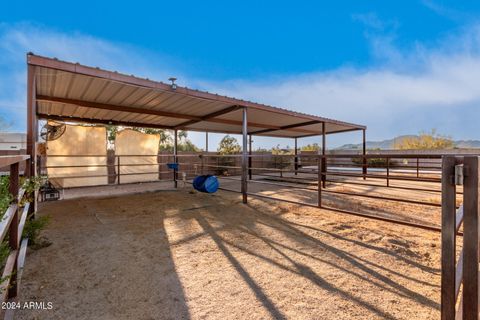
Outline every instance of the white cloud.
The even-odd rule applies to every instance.
[[[275,81],[233,81],[226,83],[215,83],[203,84],[228,95],[242,96],[248,99],[288,107],[300,111],[367,125],[369,137],[373,139],[382,139],[401,134],[410,134],[436,127],[441,133],[450,135],[456,138],[480,138],[476,128],[480,115],[480,91],[477,86],[480,81],[480,35],[479,28],[474,26],[461,36],[451,36],[439,42],[437,48],[430,48],[417,44],[405,53],[393,47],[390,41],[385,41],[381,38],[373,44],[383,50],[385,64],[365,69],[338,69],[329,72],[306,74]]]
[[[417,43],[407,50],[400,50],[395,47],[392,37],[369,36],[375,56],[382,62],[368,68],[341,68],[325,72],[317,72],[285,77],[273,76],[268,79],[235,79],[225,82],[216,82],[211,79],[196,79],[189,77],[185,67],[169,57],[124,44],[114,43],[78,33],[68,34],[30,25],[0,25],[0,114],[9,115],[17,128],[24,131],[25,103],[25,53],[29,51],[62,59],[162,80],[173,74],[180,75],[183,84],[250,100],[328,117],[368,125],[368,136],[372,139],[384,139],[400,134],[410,134],[436,127],[440,133],[451,135],[455,138],[478,138],[477,124],[480,113],[477,107],[480,103],[480,31],[479,26],[472,26],[459,35],[451,35],[438,41],[433,48]],[[344,138],[332,139],[336,144],[349,142],[354,138],[358,143],[360,136],[350,135]],[[194,141],[203,147],[204,135],[191,135]],[[380,23],[370,16],[369,22],[378,27]],[[211,145],[218,141],[218,136]]]
[[[469,21],[473,19],[474,17],[470,14],[467,12],[456,10],[443,5],[435,1],[431,0],[422,0],[422,4],[434,12],[438,15],[454,21],[458,21],[464,23],[468,20]]]
[[[43,27],[25,23],[10,25],[0,23],[0,84],[0,115],[13,123],[12,128],[18,131],[24,131],[26,119],[26,52],[32,52],[36,54],[84,64],[144,77],[167,80],[171,73],[172,69],[171,65],[175,65],[170,57],[158,54],[154,54],[148,51],[125,44],[111,42],[75,32],[68,34],[60,32]],[[174,73],[181,76],[179,63]]]

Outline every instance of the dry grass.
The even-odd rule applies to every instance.
[[[54,309],[50,311],[20,311],[18,319],[404,319],[439,319],[440,272],[439,267],[439,234],[340,214],[329,211],[255,199],[243,206],[237,194],[222,192],[215,195],[191,194],[184,190],[176,192],[168,191],[109,198],[81,199],[45,204],[39,212],[52,215],[52,222],[45,234],[53,243],[50,247],[29,253],[21,289],[21,301],[53,301]]]

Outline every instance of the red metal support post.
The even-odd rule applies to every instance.
[[[174,161],[173,161],[178,167],[178,156],[177,158],[178,152],[178,133],[176,129],[174,131],[174,144],[173,153]],[[177,181],[178,177],[177,176],[177,170],[175,167],[173,170],[173,175],[174,187],[176,188],[178,187],[178,183]]]
[[[298,175],[298,151],[297,138],[295,138],[294,147],[294,174],[297,175]]]
[[[208,131],[204,133],[206,134],[205,138],[206,139],[205,142],[206,146],[205,147],[205,152],[208,153],[209,149],[209,145],[208,141],[209,143],[208,135]]]
[[[326,127],[325,122],[322,122],[322,153],[321,168],[322,174],[321,178],[323,187],[324,189],[326,186],[326,176],[327,168],[326,149]]]
[[[249,180],[252,180],[252,147],[252,135],[249,135],[249,151],[248,164],[248,168]]]
[[[247,203],[248,199],[247,192],[247,167],[248,163],[247,159],[248,155],[247,151],[248,139],[248,125],[247,112],[247,108],[243,108],[242,131],[242,174],[241,187],[242,197],[243,203]]]
[[[36,144],[38,132],[38,124],[36,110],[36,97],[35,74],[35,67],[28,64],[27,71],[27,134],[26,138],[27,142],[27,153],[31,158],[26,162],[25,171],[25,176],[28,178],[36,177],[37,173],[37,167]],[[32,203],[29,208],[29,214],[34,214],[37,209],[37,197],[34,191]]]
[[[364,128],[362,131],[362,141],[363,139],[362,148],[362,153],[363,157],[362,166],[363,180],[366,180],[366,176],[368,172],[367,168],[368,166],[368,164],[366,156],[366,131]]]

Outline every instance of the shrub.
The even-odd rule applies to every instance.
[[[22,200],[22,203],[20,203],[20,206],[22,206],[27,202],[33,202],[33,198],[35,195],[35,191],[39,190],[40,186],[44,184],[46,180],[46,177],[42,176],[36,176],[38,177],[27,178],[23,178],[21,182],[21,185],[25,192],[24,196]]]
[[[394,149],[406,150],[417,149],[423,150],[436,149],[452,149],[454,146],[454,142],[451,137],[438,134],[436,130],[434,128],[429,132],[422,132],[417,136],[409,137],[405,137],[398,141],[394,143]]]
[[[222,156],[218,158],[218,166],[215,170],[216,175],[229,175],[229,171],[233,172],[237,171],[233,168],[226,168],[221,166],[236,166],[236,157],[228,157],[225,155],[233,155],[241,153],[241,148],[236,138],[226,135],[220,142],[219,146],[216,151]]]
[[[23,237],[28,238],[29,240],[29,244],[34,248],[40,248],[46,246],[50,244],[46,239],[40,240],[39,236],[41,231],[47,226],[50,220],[50,216],[43,216],[32,219],[27,219],[23,232]]]
[[[368,167],[377,168],[386,168],[387,166],[387,159],[385,158],[368,158],[367,161],[367,165]],[[363,159],[360,157],[354,157],[356,158],[352,158],[351,160],[354,164],[361,165],[363,164]],[[389,164],[392,165],[392,161],[390,158]]]

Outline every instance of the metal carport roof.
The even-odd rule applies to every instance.
[[[297,112],[243,100],[191,89],[179,86],[175,88],[168,84],[110,71],[32,54],[27,54],[27,60],[32,88],[31,92],[37,117],[47,119],[69,121],[133,126],[240,134],[242,133],[242,108],[246,108],[248,115],[248,134],[264,136],[296,138],[323,134],[322,127],[325,126],[326,134],[367,129],[364,126]]]

